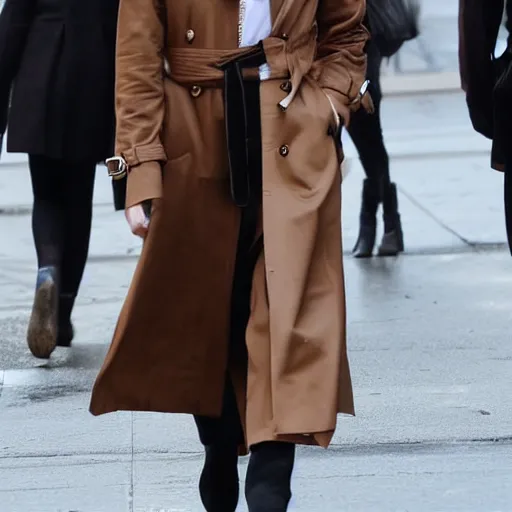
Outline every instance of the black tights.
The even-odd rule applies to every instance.
[[[95,170],[95,162],[66,162],[41,156],[29,155],[29,162],[34,200],[32,219],[32,229],[39,267],[54,266],[59,269],[60,294],[75,296],[78,291],[87,259],[90,238]]]
[[[367,47],[368,64],[367,69],[367,78],[370,82],[370,91],[376,111],[371,115],[361,109],[352,115],[348,131],[357,150],[367,179],[384,184],[388,184],[390,180],[388,154],[384,144],[380,115],[380,107],[382,96],[380,81],[380,70],[382,58],[378,49],[374,43],[370,42]]]

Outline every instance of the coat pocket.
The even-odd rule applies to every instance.
[[[340,118],[332,101],[328,94],[321,87],[315,79],[309,78],[309,82],[313,90],[317,103],[319,115],[326,121],[326,131],[329,136],[340,130],[341,126]]]
[[[330,112],[330,119],[329,123],[328,134],[335,136],[340,134],[341,126],[341,119],[331,98],[322,88],[319,88],[322,94],[327,101],[329,106]]]
[[[329,122],[328,126],[327,133],[333,140],[335,147],[339,164],[341,165],[344,159],[344,156],[341,139],[341,134],[342,126],[341,119],[337,111],[333,102],[327,93],[319,86],[317,86],[324,100],[323,103],[327,104],[328,108],[329,116]]]
[[[164,180],[169,173],[174,173],[176,172],[185,173],[189,167],[190,162],[191,158],[191,152],[187,152],[177,157],[170,160],[168,160],[164,167],[163,174]]]

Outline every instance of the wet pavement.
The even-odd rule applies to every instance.
[[[510,391],[512,352],[509,341],[511,266],[507,252],[468,248],[464,250],[410,254],[395,260],[345,261],[348,298],[348,332],[357,408],[357,418],[342,418],[331,450],[301,448],[294,484],[294,511],[440,511],[509,511],[512,494],[512,398]],[[94,419],[87,411],[90,388],[106,350],[134,260],[91,261],[75,316],[78,336],[73,350],[59,349],[48,365],[32,360],[23,343],[32,279],[31,262],[1,268],[2,304],[0,426],[0,510],[8,512],[101,512],[166,510],[200,512],[196,486],[202,452],[189,417],[124,412]],[[17,307],[7,308],[13,295],[20,298]],[[245,459],[240,462],[242,478],[247,464]],[[17,271],[18,281],[14,286],[10,276]]]
[[[356,237],[362,173],[349,138],[344,138],[349,172],[343,186],[343,215],[348,318],[348,340],[356,400],[357,418],[341,417],[332,449],[300,448],[295,476],[292,512],[508,512],[512,510],[512,347],[510,343],[512,261],[505,247],[501,175],[489,169],[489,143],[470,130],[463,96],[450,88],[431,94],[390,95],[383,103],[383,125],[392,163],[392,178],[397,182],[407,253],[396,259],[354,260],[348,255]],[[35,259],[30,230],[30,186],[24,160],[11,156],[0,161],[0,381],[0,512],[201,512],[196,489],[202,454],[190,417],[136,413],[118,413],[94,419],[87,411],[90,389],[105,354],[141,245],[129,234],[121,214],[112,212],[110,185],[102,168],[98,174],[91,254],[74,318],[78,334],[72,350],[58,349],[48,364],[32,359],[23,341],[33,292]],[[452,2],[433,1],[424,8],[439,25],[454,23]],[[243,480],[247,460],[239,461]],[[443,63],[443,72],[453,68]]]

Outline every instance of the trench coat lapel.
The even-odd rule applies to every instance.
[[[271,11],[272,21],[272,34],[275,35],[275,31],[279,29],[283,19],[286,18],[286,13],[289,9],[289,6],[293,3],[289,0],[270,0]]]

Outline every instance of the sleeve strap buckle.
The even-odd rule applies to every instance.
[[[107,168],[109,176],[114,180],[118,180],[122,179],[126,177],[128,173],[128,164],[122,156],[114,156],[109,158],[105,161]]]

